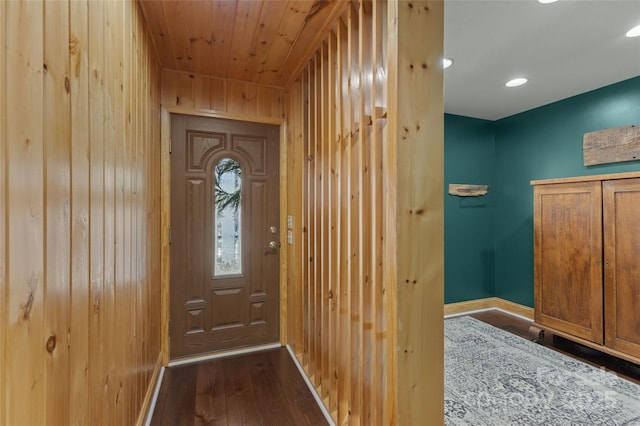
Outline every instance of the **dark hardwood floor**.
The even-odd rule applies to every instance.
[[[638,384],[640,384],[640,366],[614,357],[574,343],[563,338],[549,333],[545,333],[544,340],[540,343],[544,346],[596,367],[614,373],[618,376],[626,379]],[[500,311],[495,310],[493,311],[480,312],[468,315],[477,319],[527,339],[531,340],[535,337],[527,332],[532,322],[523,319]]]
[[[198,425],[290,425],[295,426],[328,424],[321,411],[286,349],[280,348],[238,356],[215,359],[196,364],[172,367],[166,369],[151,423],[158,426]]]
[[[324,425],[328,424],[286,349],[282,348],[233,357],[223,358],[182,366],[171,367],[166,369],[151,423],[155,426],[164,425],[170,426],[183,425],[296,425]],[[585,348],[547,333],[542,344],[549,348],[608,371],[640,385],[640,366]],[[499,311],[488,311],[471,314],[472,317],[529,340],[533,338],[528,331],[531,322]]]

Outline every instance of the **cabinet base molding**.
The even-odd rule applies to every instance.
[[[640,365],[640,358],[635,357],[630,355],[590,341],[572,335],[544,325],[535,322],[531,325],[548,333],[552,334],[601,352],[624,360],[635,364]]]
[[[499,310],[514,315],[518,316],[530,321],[533,321],[534,315],[534,309],[530,307],[522,305],[497,297],[486,298],[473,300],[448,304],[445,304],[444,309],[444,313],[445,317],[459,316],[475,312],[491,310]]]

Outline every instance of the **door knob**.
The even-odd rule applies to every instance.
[[[274,241],[270,241],[264,248],[267,250],[276,250],[280,245],[278,242]]]

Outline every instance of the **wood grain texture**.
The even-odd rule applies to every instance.
[[[327,422],[285,348],[279,348],[237,356],[225,357],[189,365],[169,367],[165,372],[157,403],[150,424],[172,426],[177,424],[238,425],[326,425]]]
[[[583,139],[583,153],[585,166],[591,166],[601,164],[635,161],[640,161],[640,126],[629,125],[621,127],[593,132],[585,133]]]
[[[488,185],[455,184],[449,184],[449,189],[448,191],[449,195],[462,196],[460,197],[479,196],[486,195],[488,192]]]
[[[534,187],[534,295],[536,310],[535,322],[559,329],[599,344],[603,343],[603,317],[602,306],[603,302],[602,249],[602,194],[601,183],[597,181],[580,183],[566,183]]]
[[[396,373],[389,383],[395,397],[397,410],[391,418],[396,424],[441,423],[444,415],[443,410],[443,284],[444,280],[443,191],[443,126],[442,71],[439,63],[443,49],[443,3],[427,1],[407,2],[389,2],[388,19],[389,33],[388,146],[393,148],[384,155],[387,164],[391,161],[396,165],[386,178],[387,206],[385,210],[394,212],[387,219],[398,224],[394,232],[386,231],[387,259],[394,257],[396,262],[389,267],[387,290],[392,318],[389,325],[393,334],[389,347],[395,351],[391,363]]]
[[[105,2],[88,2],[88,26],[89,30],[88,41],[90,77],[88,93],[90,100],[89,133],[90,143],[89,164],[90,218],[90,253],[94,254],[90,259],[90,284],[89,345],[89,355],[92,360],[92,367],[89,372],[89,390],[90,394],[104,396],[103,371],[108,349],[105,339],[105,314],[102,302],[104,289],[105,273],[104,263],[106,210],[105,195],[105,107],[106,99],[104,76],[105,72],[104,65]],[[102,422],[104,406],[97,405],[90,411],[90,423],[95,424]]]
[[[636,258],[640,245],[637,207],[640,194],[640,180],[637,173],[627,173],[555,180],[550,184],[546,180],[534,186],[535,314],[536,326],[552,333],[605,353],[636,363],[640,362],[640,334],[638,330],[638,292],[637,279],[640,264]]]
[[[6,391],[7,387],[5,379],[6,373],[6,369],[2,367],[6,364],[5,355],[7,321],[7,291],[6,248],[7,234],[6,223],[7,208],[8,204],[6,182],[7,158],[6,108],[6,29],[4,26],[0,30],[0,168],[3,172],[0,172],[0,420],[4,422],[5,416],[5,411]],[[6,15],[7,3],[3,1],[0,5],[0,22],[4,24],[6,21]]]
[[[637,281],[640,274],[640,261],[638,261],[638,251],[640,247],[640,223],[637,219],[638,206],[640,201],[640,179],[616,180],[603,182],[604,262],[605,344],[612,349],[640,358],[640,299],[640,286]]]
[[[304,108],[301,83],[297,81],[291,88],[291,96],[285,97],[286,109],[290,118],[286,121],[287,137],[287,174],[293,178],[287,180],[287,215],[292,221],[291,227],[287,226],[287,232],[292,232],[292,244],[287,244],[288,248],[300,248],[302,243],[302,235],[303,185],[302,179],[296,178],[303,175],[304,160],[303,155],[303,120]],[[287,344],[294,348],[300,348],[303,344],[303,331],[299,324],[303,324],[303,289],[300,281],[293,277],[301,277],[304,269],[303,264],[304,254],[301,249],[288,250],[287,267],[287,272],[284,276],[287,281],[287,307],[288,319],[286,323],[287,329]]]
[[[5,368],[6,399],[4,424],[42,424],[46,422],[44,410],[32,410],[31,406],[45,407],[45,394],[44,369],[47,353],[42,345],[46,340],[44,326],[44,267],[45,261],[44,150],[43,107],[44,103],[43,68],[44,11],[42,2],[7,2],[6,20],[1,24],[7,35],[6,46],[6,100],[11,106],[6,111],[7,168],[4,172],[7,180],[7,224],[6,247],[7,287],[6,291],[7,315],[3,319],[6,329],[5,363],[0,368]]]
[[[71,115],[69,61],[68,55],[59,55],[69,46],[69,2],[44,2],[44,65],[46,69],[44,76],[44,131],[45,209],[45,259],[44,330],[49,356],[45,364],[46,400],[45,418],[59,419],[60,423],[70,423],[69,409],[65,409],[67,396],[70,390],[70,337],[68,331],[71,324],[70,311],[74,306],[68,302],[72,296],[70,263],[71,257],[71,210],[75,205],[71,206],[71,136],[70,121]],[[86,364],[79,359],[78,367],[82,375],[86,370]],[[73,265],[81,265],[84,259],[78,255]],[[80,329],[83,322],[72,327]],[[78,407],[86,406],[82,400]],[[81,350],[76,353],[81,355]]]
[[[90,222],[90,162],[89,71],[88,54],[89,50],[88,3],[81,1],[69,2],[69,51],[70,131],[71,169],[74,173],[70,176],[71,182],[71,253],[71,274],[70,278],[71,296],[70,322],[76,326],[71,328],[70,342],[86,342],[70,353],[69,365],[74,366],[70,374],[70,394],[77,403],[72,405],[69,415],[72,423],[90,423],[88,399],[85,395],[90,388],[89,377],[89,322],[86,317],[90,311]]]
[[[303,320],[289,334],[302,336],[302,341],[289,341],[336,424],[417,424],[417,419],[442,422],[443,377],[442,318],[443,309],[442,160],[442,75],[437,62],[442,50],[442,8],[440,4],[411,3],[422,12],[397,11],[409,2],[364,2],[350,4],[321,42],[303,72],[286,93],[285,112],[292,137],[299,141],[302,151],[289,150],[289,170],[296,170],[295,161],[303,163],[302,205],[289,204],[289,214],[301,218],[302,241],[295,238],[290,253],[299,253],[299,269],[289,268],[288,283],[300,283],[301,295],[293,284],[288,287],[289,297],[301,304],[288,309]],[[411,45],[417,32],[432,40],[423,46]],[[299,190],[289,187],[291,195]]]
[[[533,180],[529,183],[534,186],[539,185],[550,185],[558,183],[584,182],[591,181],[598,181],[618,179],[629,179],[636,178],[640,177],[640,172],[627,172],[623,173],[606,174],[598,175],[594,175],[573,177],[555,178],[551,179]]]
[[[0,95],[0,131],[2,135],[2,176],[0,186],[2,205],[2,247],[0,251],[0,341],[0,424],[135,424],[160,353],[160,307],[157,293],[160,220],[159,201],[159,130],[160,70],[137,1],[95,2],[80,0],[52,2],[3,2],[0,6]]]
[[[161,112],[161,150],[160,154],[161,158],[161,194],[160,198],[161,218],[161,304],[161,349],[163,357],[163,362],[166,366],[169,361],[169,331],[170,309],[170,240],[171,212],[170,208],[171,192],[171,159],[170,154],[171,146],[171,116],[169,112],[166,108],[162,107]]]
[[[248,2],[235,0],[221,2],[210,0],[167,2],[144,0],[140,2],[160,56],[161,64],[163,68],[227,79],[284,87],[299,74],[330,26],[347,2],[339,1],[280,0],[252,1]]]
[[[162,105],[167,108],[178,107],[196,111],[236,114],[239,119],[250,117],[258,117],[271,118],[277,122],[281,122],[283,118],[283,112],[282,89],[271,86],[267,86],[251,83],[180,72],[164,69],[162,73]]]

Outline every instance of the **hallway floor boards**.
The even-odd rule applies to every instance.
[[[328,425],[326,420],[286,349],[280,348],[236,356],[216,359],[194,364],[171,367],[166,369],[151,423],[152,426],[203,425],[276,425],[281,426]]]

